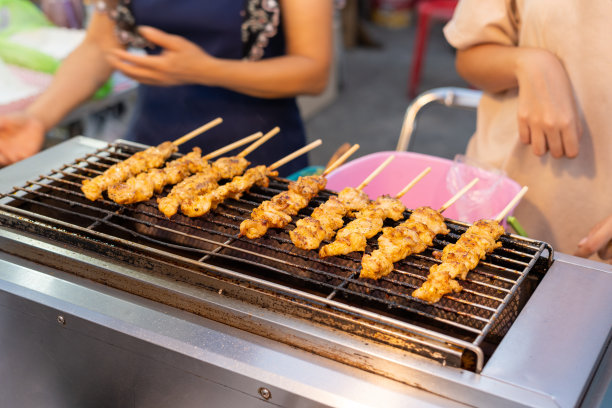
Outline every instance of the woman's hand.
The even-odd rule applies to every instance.
[[[109,52],[108,60],[114,68],[119,70],[127,76],[141,83],[159,86],[170,86],[201,82],[201,75],[197,74],[205,69],[207,65],[215,59],[198,46],[190,41],[180,36],[169,34],[152,27],[141,27],[138,32],[152,43],[162,48],[162,52],[158,55],[135,55],[121,49],[114,49]]]
[[[45,135],[45,129],[41,121],[33,115],[26,112],[22,112],[0,117],[0,166],[8,165],[28,157],[38,152],[41,148],[43,144]]]
[[[611,215],[600,222],[591,229],[587,236],[579,242],[575,255],[582,257],[588,257],[597,252],[600,258],[609,262],[612,263],[612,215]]]
[[[531,144],[534,155],[543,156],[548,150],[554,158],[559,158],[565,156],[569,158],[577,157],[579,150],[579,140],[582,133],[578,111],[571,84],[566,71],[559,59],[550,52],[540,49],[525,48],[521,50],[521,54],[517,60],[517,77],[519,90],[518,101],[518,116],[520,141],[526,144]]]

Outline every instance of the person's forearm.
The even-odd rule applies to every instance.
[[[205,80],[196,77],[195,81],[206,85],[223,87],[252,96],[264,98],[274,98],[291,97],[302,94],[317,94],[323,91],[327,84],[329,73],[329,65],[318,63],[307,57],[294,55],[290,55],[253,62],[249,61],[220,59],[215,61],[212,68],[205,75]]]
[[[52,83],[39,98],[28,107],[27,111],[39,119],[47,130],[58,124],[62,118],[81,103],[89,99],[95,92],[111,75],[112,69],[107,62],[101,49],[95,45],[84,42],[64,61],[54,76]]]
[[[467,81],[478,88],[491,93],[501,92],[518,87],[521,75],[525,75],[529,64],[537,63],[541,60],[553,56],[547,51],[542,49],[491,44],[482,44],[457,52],[456,63],[457,72]]]

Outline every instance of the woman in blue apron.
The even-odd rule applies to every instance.
[[[209,152],[258,131],[266,132],[276,126],[282,128],[280,133],[250,155],[248,159],[257,164],[268,164],[303,146],[305,142],[304,128],[295,99],[296,95],[320,93],[326,86],[332,53],[331,22],[333,10],[332,0],[226,0],[222,1],[120,0],[96,2],[86,39],[61,66],[51,87],[18,118],[44,132],[59,122],[63,116],[92,94],[116,69],[140,83],[135,113],[125,138],[149,145],[155,145],[167,140],[173,140],[217,117],[223,117],[223,123],[182,146],[181,151],[186,152],[196,145]],[[308,165],[306,155],[280,168],[282,174],[287,175]],[[127,46],[143,48],[147,53],[130,53],[124,50]],[[0,146],[0,160],[5,152]]]

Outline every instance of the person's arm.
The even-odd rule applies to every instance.
[[[609,262],[612,263],[612,215],[611,215],[597,224],[591,229],[587,236],[578,243],[575,255],[582,257],[588,257],[597,252],[600,258]]]
[[[156,56],[133,55],[123,51],[115,51],[110,59],[114,66],[128,76],[141,82],[154,85],[166,86],[191,83],[222,87],[253,96],[265,98],[277,98],[294,96],[302,94],[317,94],[324,90],[328,80],[333,48],[332,29],[333,7],[332,0],[281,0],[281,14],[285,31],[287,49],[286,55],[257,61],[234,60],[214,58],[193,43],[179,36],[171,35],[150,27],[142,27],[139,32],[147,39],[163,48],[163,52]]]
[[[579,141],[581,134],[580,121],[570,79],[562,63],[555,55],[545,49],[509,46],[497,44],[481,44],[457,52],[456,67],[459,74],[470,83],[489,93],[498,93],[518,87],[518,119],[520,140],[526,144],[531,144],[534,154],[541,156],[550,150],[552,157],[576,157],[579,151]]]
[[[114,24],[105,14],[95,13],[92,18],[85,39],[69,56],[62,64],[56,73],[52,82],[42,95],[23,111],[7,115],[0,116],[0,166],[11,164],[34,154],[40,150],[43,145],[46,132],[61,121],[63,117],[82,102],[90,98],[101,85],[108,79],[112,72],[112,68],[105,58],[105,54],[110,48],[119,47],[114,34]]]
[[[98,12],[94,12],[83,41],[62,63],[55,75],[51,84],[40,97],[27,108],[26,112],[32,115],[42,122],[44,128],[48,130],[59,123],[63,117],[80,104],[90,98],[108,79],[112,73],[113,69],[104,55],[112,48],[117,48],[121,47],[114,34],[114,22],[105,14]]]

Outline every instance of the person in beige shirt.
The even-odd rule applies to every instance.
[[[466,156],[478,162],[500,168],[520,184],[529,186],[530,190],[514,212],[530,237],[548,242],[558,251],[586,256],[602,248],[601,257],[612,235],[612,222],[603,221],[612,213],[612,103],[612,0],[590,0],[588,5],[579,0],[460,0],[452,19],[444,28],[446,39],[457,49],[456,66],[459,74],[472,84],[484,91],[478,110],[476,131],[469,143]]]

